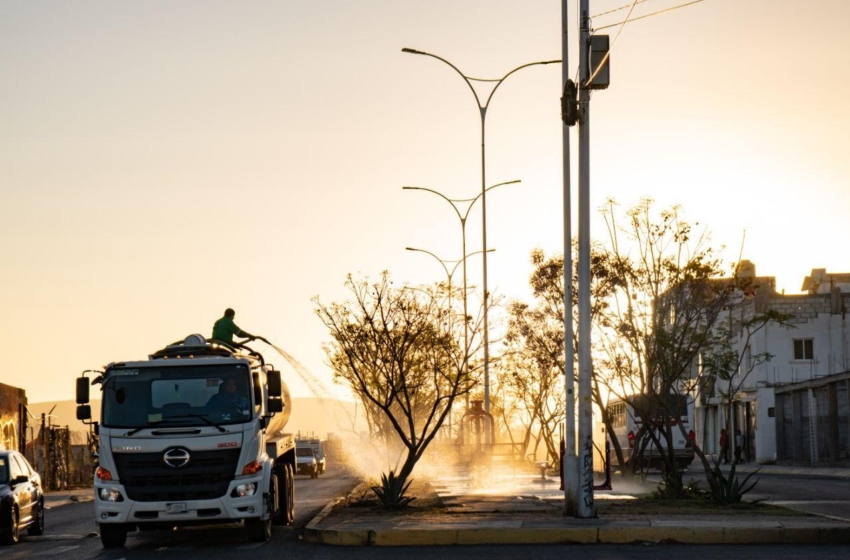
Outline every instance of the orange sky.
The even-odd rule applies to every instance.
[[[400,53],[405,46],[437,53],[475,77],[497,77],[523,63],[560,57],[560,1],[450,0],[270,1],[31,1],[0,3],[0,301],[6,314],[0,333],[9,351],[0,370],[0,381],[25,388],[32,402],[72,398],[73,376],[111,361],[139,358],[191,332],[206,334],[226,306],[235,307],[239,326],[272,339],[330,384],[320,344],[327,339],[309,298],[318,294],[326,301],[341,298],[347,272],[377,275],[387,268],[399,282],[423,283],[444,279],[441,267],[426,255],[404,252],[404,246],[422,247],[448,259],[460,258],[460,229],[448,206],[432,195],[402,191],[401,185],[422,185],[458,198],[475,196],[480,188],[478,114],[466,85],[449,68],[432,59]],[[716,242],[738,250],[746,228],[744,257],[756,262],[759,275],[776,275],[779,288],[796,293],[812,267],[850,271],[844,243],[850,236],[850,159],[844,154],[850,120],[850,44],[843,26],[850,18],[850,3],[842,1],[708,0],[699,4],[626,26],[612,54],[612,86],[594,94],[592,105],[592,209],[612,196],[626,206],[650,195],[662,206],[680,203],[689,217],[711,227]],[[488,183],[522,179],[487,196],[490,289],[510,297],[527,297],[528,253],[534,247],[561,251],[560,68],[552,66],[523,69],[499,88],[488,115]],[[469,252],[481,249],[480,208],[469,219]],[[653,0],[637,6],[636,17],[682,2]],[[625,0],[591,0],[592,14],[621,5]],[[470,260],[470,283],[480,284],[480,256]],[[621,12],[593,20],[596,27],[621,20]],[[306,386],[289,376],[294,394],[307,396]]]

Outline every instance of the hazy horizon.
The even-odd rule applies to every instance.
[[[268,338],[300,360],[334,395],[352,397],[334,384],[321,347],[329,338],[310,299],[318,294],[325,303],[347,297],[343,286],[347,273],[375,276],[388,269],[397,283],[443,282],[444,270],[427,255],[404,251],[406,246],[424,248],[448,260],[460,258],[460,227],[448,204],[429,193],[402,191],[403,184],[429,187],[455,198],[471,198],[481,190],[479,114],[467,86],[450,68],[431,58],[401,53],[404,46],[439,54],[473,77],[496,78],[524,63],[561,58],[560,2],[378,0],[306,2],[196,0],[135,2],[30,0],[0,4],[0,181],[0,302],[7,314],[0,335],[13,351],[0,372],[0,382],[24,388],[34,401],[72,398],[75,376],[113,361],[139,359],[193,332],[209,336],[213,322],[232,306],[238,326]],[[707,1],[626,25],[611,55],[611,88],[594,93],[591,105],[591,200],[593,237],[605,238],[597,209],[611,196],[627,207],[650,195],[660,208],[681,204],[686,217],[709,227],[727,260],[753,260],[759,275],[777,277],[777,289],[796,294],[812,268],[850,272],[850,261],[837,243],[850,237],[850,160],[844,154],[850,124],[848,2],[817,1],[818,39],[810,41],[803,4],[789,0]],[[511,76],[494,96],[487,117],[487,184],[522,179],[488,194],[489,289],[510,299],[529,299],[530,250],[560,253],[563,245],[561,165],[560,66],[531,67]],[[468,253],[481,250],[481,206],[472,211],[467,226]],[[655,0],[637,5],[635,17],[679,4],[674,0]],[[469,284],[481,284],[480,256],[469,260]],[[591,0],[593,14],[623,5],[623,0]],[[594,18],[596,28],[622,20],[625,11]],[[310,396],[309,386],[292,378],[293,395]]]

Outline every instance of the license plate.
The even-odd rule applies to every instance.
[[[184,513],[188,511],[187,503],[183,502],[179,503],[172,503],[166,504],[166,513],[171,514]]]

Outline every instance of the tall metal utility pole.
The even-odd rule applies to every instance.
[[[574,515],[577,511],[578,477],[575,432],[575,392],[573,330],[572,297],[572,239],[570,126],[564,121],[562,129],[563,163],[564,278],[564,357],[566,413],[565,418],[565,444],[564,459],[562,464],[565,496],[565,514]],[[569,0],[561,0],[562,28],[562,86],[570,80],[569,61]]]
[[[591,349],[590,261],[590,203],[589,110],[590,92],[587,86],[590,78],[590,39],[589,0],[580,0],[579,113],[579,167],[578,198],[579,209],[578,302],[578,349],[579,383],[578,398],[579,471],[578,475],[579,493],[577,516],[581,518],[596,517],[594,501],[591,376],[592,372]]]

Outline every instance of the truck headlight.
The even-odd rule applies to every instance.
[[[232,497],[242,497],[251,496],[255,494],[257,486],[256,483],[249,483],[245,484],[241,484],[235,487],[231,494]]]
[[[109,502],[121,502],[125,500],[122,495],[117,489],[111,488],[101,488],[99,491],[99,496],[101,500]]]

